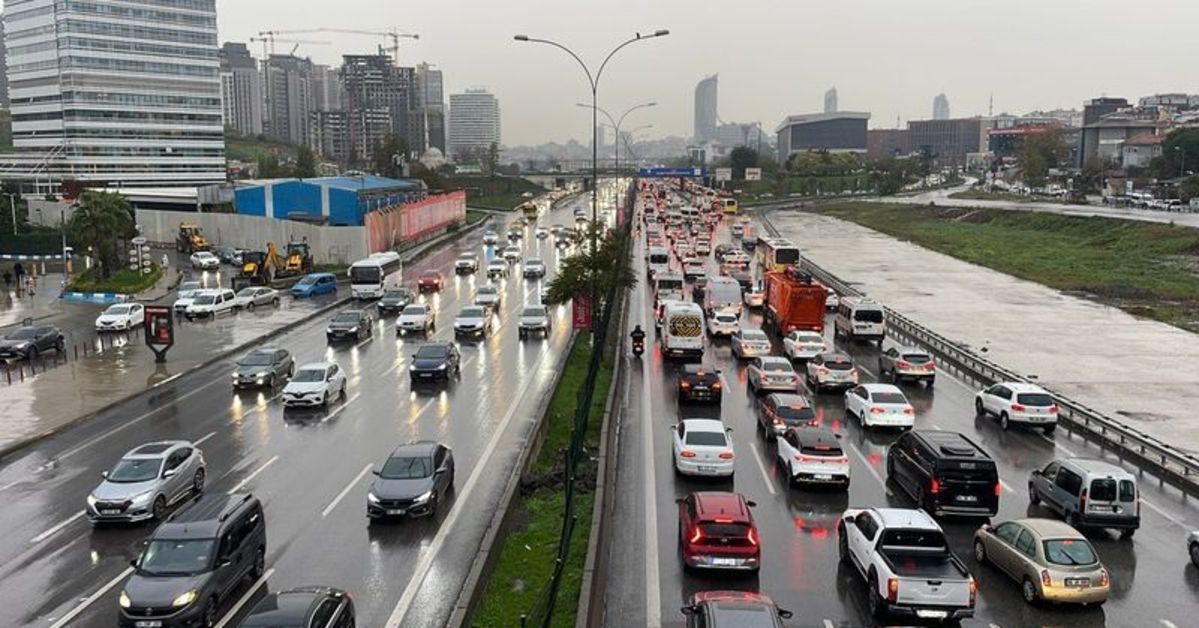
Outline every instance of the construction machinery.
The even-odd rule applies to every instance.
[[[242,262],[239,274],[233,278],[234,289],[239,290],[244,287],[270,285],[276,277],[281,275],[286,264],[285,260],[279,255],[274,243],[267,243],[267,251],[247,251],[242,253]]]
[[[198,225],[192,224],[180,223],[176,244],[176,248],[178,252],[189,254],[201,251],[210,251],[211,245],[202,234],[202,230]]]
[[[313,259],[308,242],[304,240],[299,242],[291,242],[287,244],[285,256],[275,271],[276,278],[289,277],[312,272],[314,265]],[[273,249],[273,245],[268,245],[268,257]]]

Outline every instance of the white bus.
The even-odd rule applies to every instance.
[[[351,289],[354,297],[360,299],[381,298],[385,291],[401,287],[402,262],[398,253],[390,251],[374,254],[351,265],[348,272],[351,282]]]

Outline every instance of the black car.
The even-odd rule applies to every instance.
[[[989,517],[997,514],[1001,487],[996,466],[992,458],[973,441],[961,434],[947,431],[913,430],[902,434],[897,441],[888,448],[886,467],[888,478],[916,501],[916,506],[936,516],[955,515]]]
[[[372,320],[369,314],[364,310],[346,310],[335,316],[326,329],[327,340],[331,342],[349,340],[362,340],[371,336],[373,332]]]
[[[693,301],[697,303],[702,303],[707,284],[709,280],[708,276],[699,276],[692,282],[692,290],[691,292]]]
[[[330,587],[301,587],[273,593],[268,593],[240,623],[238,628],[278,628],[283,627],[306,628],[354,628],[356,622],[353,602],[350,595],[344,591]]]
[[[811,404],[803,395],[786,393],[774,393],[758,399],[758,423],[759,427],[769,440],[775,439],[789,428],[807,426],[813,426],[817,424],[817,418]]]
[[[694,364],[685,364],[679,374],[676,386],[679,403],[710,402],[720,404],[722,397],[721,371],[712,365]]]
[[[391,453],[381,469],[373,472],[376,477],[371,486],[367,498],[367,514],[372,520],[390,517],[420,517],[434,514],[441,497],[453,490],[455,465],[451,449],[442,444],[431,441],[413,441],[400,446]]]
[[[731,244],[717,244],[714,250],[714,256],[718,262],[722,262],[725,255],[736,250],[735,246]]]
[[[385,291],[382,297],[377,303],[376,307],[380,314],[397,314],[413,301],[413,294],[411,290],[407,288],[399,288]]]
[[[212,626],[216,624],[218,607],[230,596],[236,594],[238,585],[248,578],[256,580],[265,572],[266,529],[263,508],[258,499],[248,494],[204,493],[178,510],[156,529],[146,542],[139,557],[132,562],[134,570],[119,597],[119,625],[123,628]]]
[[[60,330],[53,326],[22,326],[12,331],[0,339],[0,359],[17,359],[22,358],[31,360],[37,358],[39,354],[53,349],[60,353],[64,351],[64,337]]]
[[[451,376],[460,374],[460,353],[454,344],[446,342],[435,342],[422,345],[413,356],[410,372],[411,379],[415,382],[437,380],[448,380]]]
[[[294,359],[287,350],[271,347],[263,347],[250,352],[236,363],[236,369],[233,375],[233,388],[262,387],[273,388],[280,382],[294,375]]]
[[[752,275],[746,271],[734,271],[731,276],[740,286],[743,292],[751,291],[754,287],[754,281]]]
[[[779,608],[768,596],[746,591],[702,591],[692,595],[687,606],[682,607],[682,611],[687,617],[687,628],[783,628],[782,620],[793,617],[792,612]]]

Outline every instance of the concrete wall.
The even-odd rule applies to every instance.
[[[265,250],[267,242],[273,242],[281,251],[291,241],[298,241],[306,237],[313,252],[315,263],[348,264],[368,256],[366,227],[324,227],[291,221],[236,214],[186,213],[157,210],[137,210],[136,219],[142,235],[152,242],[174,243],[180,222],[184,221],[199,224],[207,238],[216,245],[234,246],[254,250]]]
[[[50,227],[60,227],[62,219],[70,220],[74,210],[73,203],[57,201],[48,201],[43,198],[30,195],[24,198],[28,206],[28,220],[32,224]]]

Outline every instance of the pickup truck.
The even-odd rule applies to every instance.
[[[953,621],[973,616],[977,590],[976,582],[961,562],[950,550],[941,527],[925,511],[910,509],[871,508],[846,510],[838,524],[840,559],[853,565],[866,581],[869,610],[877,619],[893,615],[925,620]]]

